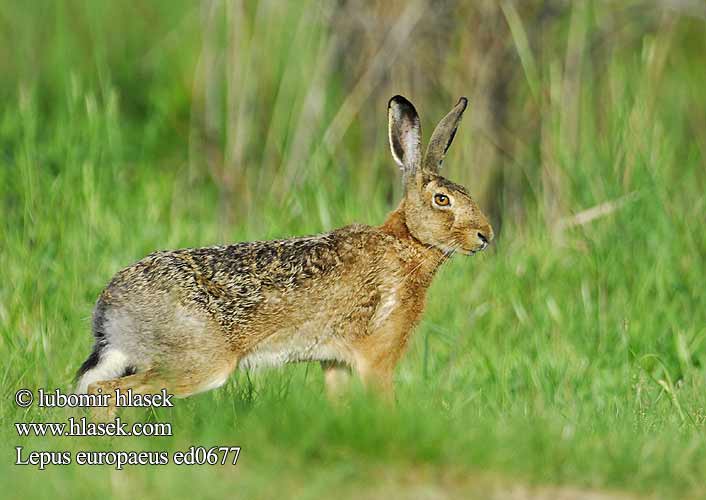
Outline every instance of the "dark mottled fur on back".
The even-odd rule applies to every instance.
[[[340,250],[341,241],[335,231],[329,234],[283,240],[247,242],[230,245],[156,252],[120,272],[109,285],[101,298],[101,303],[115,303],[124,295],[137,291],[141,288],[152,290],[160,289],[166,292],[174,290],[185,303],[198,304],[219,324],[228,330],[235,324],[251,318],[267,290],[285,291],[295,289],[315,276],[333,272],[342,261]],[[349,226],[346,231],[355,230],[355,226]]]

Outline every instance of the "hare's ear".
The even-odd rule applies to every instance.
[[[396,95],[389,100],[388,108],[389,138],[392,155],[396,162],[403,171],[405,180],[412,178],[419,169],[421,164],[421,127],[419,117],[412,103],[402,96]]]
[[[467,98],[461,97],[458,102],[450,112],[439,122],[432,135],[425,154],[423,164],[424,168],[433,172],[437,172],[440,168],[447,151],[453,140],[463,114],[467,106]]]

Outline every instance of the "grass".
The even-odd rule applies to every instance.
[[[516,116],[529,120],[513,129],[517,140],[504,175],[521,191],[480,189],[477,145],[483,141],[472,108],[447,161],[448,177],[465,182],[489,206],[498,195],[502,232],[489,253],[470,258],[457,257],[442,268],[430,291],[426,314],[396,375],[398,405],[390,409],[354,388],[345,404],[333,407],[325,400],[319,366],[294,366],[256,375],[238,373],[220,390],[179,401],[174,410],[127,411],[127,419],[173,422],[173,438],[18,438],[12,421],[65,421],[69,411],[17,408],[12,402],[19,387],[69,389],[74,372],[90,350],[89,318],[94,300],[114,272],[154,250],[315,233],[353,222],[380,223],[399,197],[399,179],[386,148],[384,99],[395,92],[409,93],[419,105],[426,130],[455,101],[438,99],[473,81],[448,69],[450,85],[439,90],[433,78],[414,85],[393,70],[389,79],[360,69],[360,88],[344,80],[356,67],[335,71],[330,48],[342,41],[326,28],[327,10],[312,28],[305,14],[316,2],[293,2],[283,14],[263,4],[221,14],[184,4],[168,9],[139,2],[140,22],[129,30],[125,14],[86,1],[3,9],[1,27],[30,66],[5,58],[0,85],[6,105],[0,113],[0,380],[0,434],[5,445],[0,480],[8,497],[81,497],[188,496],[257,498],[397,495],[415,498],[440,489],[484,497],[486,484],[564,485],[669,498],[703,498],[706,469],[706,235],[701,228],[706,207],[704,157],[704,76],[693,67],[703,45],[702,21],[682,17],[632,39],[628,33],[604,61],[582,63],[585,80],[574,95],[561,69],[568,45],[581,48],[581,32],[594,36],[610,8],[597,1],[557,25],[556,46],[527,59],[532,35],[528,12],[509,13],[509,43],[519,43],[517,70],[532,76],[507,98]],[[15,445],[36,450],[181,450],[193,445],[240,445],[243,453],[236,467],[97,467],[51,466],[44,471],[12,465]],[[216,74],[214,88],[203,75],[204,50],[218,54],[235,44],[254,59],[244,61],[250,78]],[[626,195],[628,200],[615,211],[588,223],[560,229],[559,219]],[[34,11],[49,7],[56,20],[43,35],[29,24]],[[198,35],[209,21],[221,27],[210,43]],[[248,36],[238,42],[228,28],[237,22]],[[394,45],[381,48],[401,68]],[[278,56],[261,64],[258,50]],[[520,213],[511,207],[513,194],[522,200]],[[461,56],[454,52],[446,64],[456,68]]]

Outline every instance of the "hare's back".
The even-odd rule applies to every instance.
[[[329,233],[307,237],[282,240],[247,242],[230,245],[156,252],[118,273],[103,293],[101,299],[106,304],[131,304],[133,309],[159,311],[173,301],[185,306],[202,310],[223,327],[230,329],[251,319],[267,300],[284,300],[288,302],[307,299],[306,294],[324,293],[333,286],[339,288],[347,283],[353,286],[357,276],[369,282],[380,248],[373,240],[377,239],[374,229],[364,226],[350,226]]]

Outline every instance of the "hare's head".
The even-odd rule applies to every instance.
[[[403,171],[405,191],[403,206],[406,223],[411,235],[423,243],[438,248],[448,253],[457,251],[464,254],[471,254],[485,249],[493,238],[493,231],[487,219],[465,188],[450,181],[438,174],[446,153],[453,139],[467,104],[467,99],[462,97],[456,105],[439,123],[433,133],[425,154],[422,156],[420,119],[413,105],[402,96],[395,96],[390,100],[388,108],[390,146],[394,159]]]

